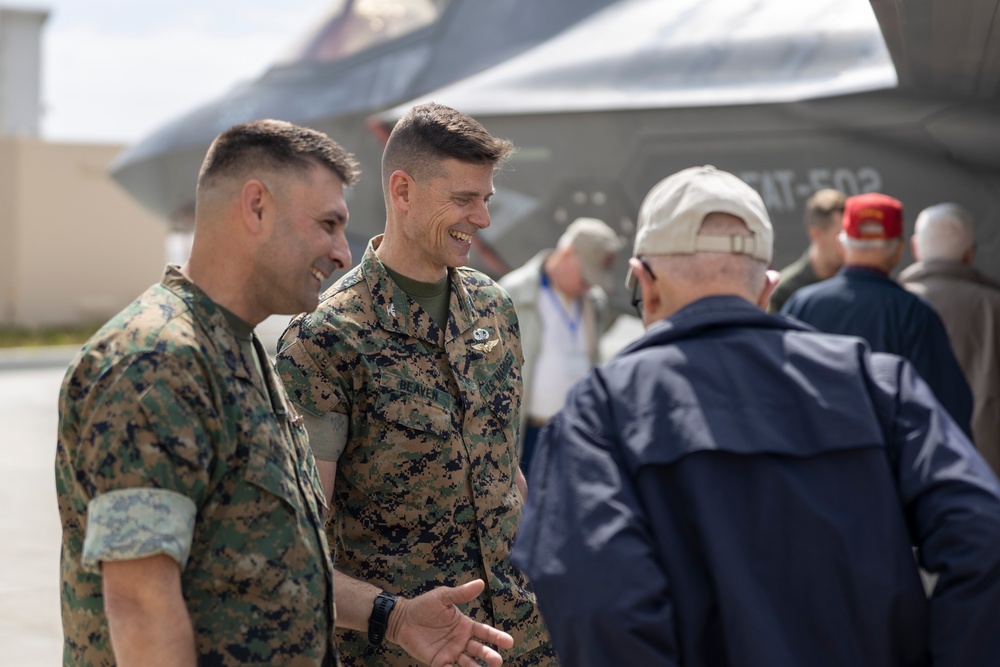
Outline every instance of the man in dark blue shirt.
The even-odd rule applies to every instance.
[[[531,578],[563,667],[641,666],[646,667],[872,667],[905,666],[994,667],[1000,663],[1000,636],[994,625],[1000,602],[1000,484],[969,441],[907,361],[893,354],[872,354],[862,338],[824,334],[796,321],[762,312],[777,277],[766,270],[772,252],[772,230],[760,195],[730,174],[706,167],[685,170],[659,183],[643,202],[628,281],[648,333],[572,389],[565,407],[540,435],[527,505],[515,545],[514,560]],[[926,597],[912,547],[922,567],[939,575],[932,597]]]
[[[954,354],[945,328],[938,315],[928,303],[904,289],[889,276],[899,262],[904,249],[902,207],[899,201],[878,192],[847,198],[840,241],[845,249],[845,265],[833,278],[804,288],[793,294],[782,309],[782,313],[791,315],[825,332],[859,336],[867,340],[873,351],[895,353],[908,359],[965,433],[970,435],[973,404],[971,390]]]

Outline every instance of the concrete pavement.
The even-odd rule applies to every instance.
[[[55,495],[54,469],[58,392],[66,367],[78,350],[75,346],[42,348],[0,349],[0,667],[50,667],[61,664],[62,631],[59,610],[59,572],[60,526]],[[602,358],[608,358],[629,341],[641,333],[641,325],[634,317],[619,318],[602,345]],[[273,354],[275,342],[289,319],[275,317],[258,328],[269,352]]]
[[[0,348],[0,371],[48,368],[58,368],[65,369],[78,351],[79,345],[68,345],[64,346],[45,346],[14,348]]]
[[[66,367],[75,349],[0,353],[0,665],[15,667],[50,667],[61,664],[61,629],[58,580],[59,567],[60,527],[55,496],[54,459],[56,438],[58,390]]]

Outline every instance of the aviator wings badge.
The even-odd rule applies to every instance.
[[[482,352],[489,352],[499,343],[499,339],[493,339],[482,343],[478,343],[471,346],[474,350]]]
[[[484,328],[478,328],[473,332],[473,336],[478,342],[471,345],[471,349],[481,352],[490,352],[499,342],[499,337],[492,340],[488,340],[490,334],[488,330]]]

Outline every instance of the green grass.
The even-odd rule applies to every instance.
[[[97,324],[87,324],[70,327],[43,327],[39,328],[17,327],[6,327],[0,326],[0,348],[11,347],[28,347],[81,344],[87,341],[101,325]]]

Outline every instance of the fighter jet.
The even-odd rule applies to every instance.
[[[334,3],[329,15],[258,79],[235,87],[214,101],[185,114],[126,149],[112,164],[111,173],[128,192],[178,230],[190,229],[193,223],[194,187],[200,163],[211,140],[233,124],[259,118],[277,118],[313,127],[329,134],[358,156],[366,175],[350,195],[352,207],[352,234],[359,239],[385,221],[378,175],[383,141],[382,126],[368,126],[369,116],[504,61],[549,38],[615,0],[561,0],[553,3],[530,0],[341,0]]]
[[[962,202],[978,218],[978,268],[1000,278],[1000,0],[930,0],[918,3],[889,0],[598,0],[402,2],[350,1],[288,61],[277,64],[262,78],[181,119],[126,151],[114,165],[114,176],[147,205],[181,225],[189,219],[196,168],[211,137],[234,122],[270,115],[323,129],[358,154],[367,175],[351,195],[352,234],[359,245],[380,230],[384,221],[378,175],[381,144],[394,122],[412,103],[433,99],[474,115],[494,134],[512,139],[520,149],[497,179],[491,227],[481,234],[474,263],[496,277],[554,242],[568,222],[583,215],[604,218],[630,239],[642,196],[663,176],[690,165],[711,164],[739,175],[762,194],[776,228],[776,267],[792,262],[808,243],[801,223],[803,202],[816,189],[833,186],[852,194],[878,190],[903,200],[910,226],[920,208],[942,201]],[[410,22],[423,28],[382,33],[368,46],[347,27],[370,11],[417,5],[430,12]]]

